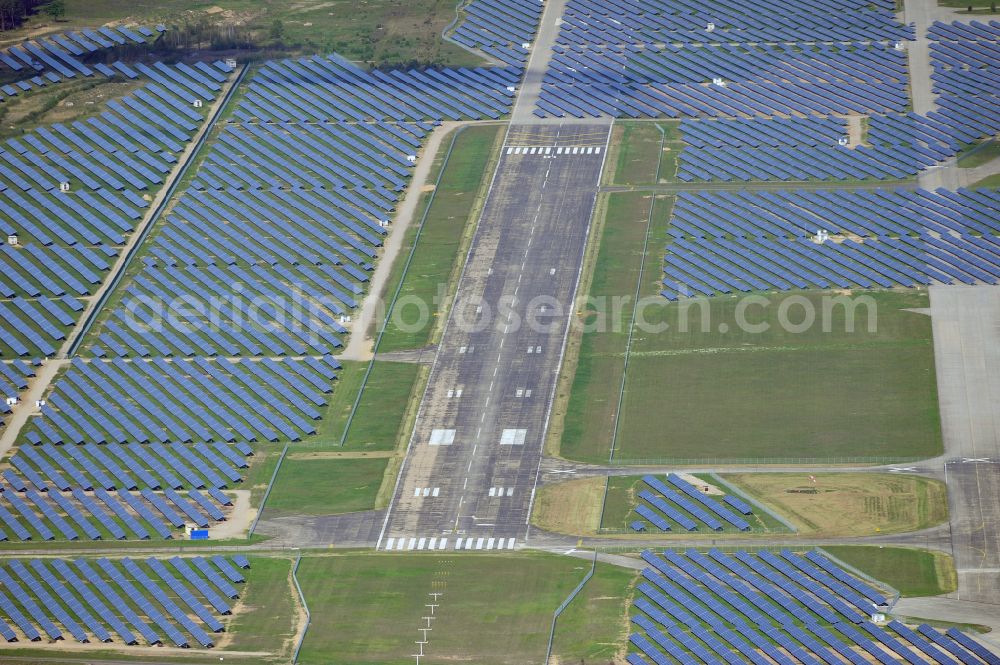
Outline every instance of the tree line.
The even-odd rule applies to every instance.
[[[0,31],[8,30],[16,28],[23,22],[26,17],[35,12],[35,10],[43,5],[47,4],[48,0],[0,0]]]

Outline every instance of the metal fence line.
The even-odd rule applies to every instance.
[[[555,631],[558,618],[568,606],[576,597],[595,573],[597,558],[597,551],[595,550],[593,556],[591,568],[585,576],[577,586],[554,612],[549,637],[546,656],[544,663],[548,665],[550,660],[553,646]]]

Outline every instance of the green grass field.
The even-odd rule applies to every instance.
[[[875,578],[893,587],[906,597],[932,596],[953,592],[957,587],[957,579],[952,558],[940,552],[894,547],[854,546],[826,546],[825,550],[842,561]]]
[[[767,305],[753,305],[745,310],[746,324],[769,326],[763,333],[738,324],[737,298],[713,298],[685,307],[661,301],[643,311],[647,332],[637,328],[621,412],[616,460],[650,460],[775,461],[800,458],[823,460],[927,457],[941,453],[941,440],[929,317],[906,309],[927,307],[927,295],[922,291],[854,293],[870,297],[874,310],[859,306],[853,332],[849,332],[847,309],[833,304],[825,317],[823,298],[834,294],[815,292],[769,295]],[[602,431],[586,433],[561,451],[564,456],[587,461],[606,460],[608,445]],[[806,306],[816,312],[816,324],[799,333],[781,325],[783,318],[797,325]],[[607,382],[606,400],[614,400],[616,387]],[[782,318],[782,301],[795,299]],[[876,328],[868,332],[869,310]],[[664,332],[653,332],[662,324],[669,326]]]
[[[905,309],[927,307],[926,292],[871,292],[875,332],[869,332],[867,310],[860,308],[854,332],[850,332],[844,307],[831,308],[826,332],[821,321],[824,293],[771,295],[768,306],[751,308],[746,317],[753,323],[769,325],[768,331],[757,334],[739,330],[736,298],[713,298],[703,310],[697,305],[686,311],[676,305],[660,304],[646,320],[671,324],[663,334],[636,332],[634,371],[629,373],[619,435],[618,459],[652,458],[705,459],[706,444],[715,460],[740,459],[926,457],[941,453],[941,442],[930,318]],[[817,312],[817,324],[798,334],[781,325],[781,301],[797,297]],[[711,317],[703,328],[702,311]],[[789,314],[788,319],[796,324],[801,320]]]
[[[618,385],[622,373],[629,325],[634,304],[633,297],[639,273],[643,242],[646,233],[651,201],[649,195],[631,192],[610,194],[601,201],[605,221],[600,240],[600,251],[593,269],[589,292],[592,300],[583,313],[582,321],[595,330],[574,336],[573,341],[577,358],[573,385],[563,421],[562,442],[564,453],[569,456],[587,438],[611,441],[618,394],[608,388]],[[614,306],[614,300],[623,296],[630,299],[619,308]],[[658,205],[654,211],[660,217],[665,217],[664,206]]]
[[[457,556],[450,553],[434,555],[374,555],[311,556],[302,560],[298,575],[313,619],[298,661],[304,665],[339,663],[405,663],[421,634],[416,629],[427,624],[420,618],[428,614],[426,603],[436,602],[435,619],[424,651],[440,662],[467,662],[482,665],[540,665],[544,659],[552,614],[590,568],[589,561],[561,556],[525,552],[518,555]],[[602,626],[592,637],[602,640],[613,640],[622,618],[616,615],[617,624]],[[569,634],[590,637],[579,619],[570,617],[564,625]],[[617,584],[624,577],[610,569],[601,571],[601,580],[608,573]],[[592,648],[585,642],[566,646],[574,650]],[[432,602],[431,592],[444,594]],[[617,613],[609,609],[603,616],[612,617]]]
[[[405,276],[397,305],[379,345],[378,353],[420,348],[432,342],[441,312],[440,298],[448,293],[449,284],[453,288],[464,258],[463,247],[467,241],[480,192],[490,175],[491,155],[502,127],[498,125],[467,128],[456,137],[454,147],[435,190],[412,261]],[[385,291],[387,302],[391,297],[400,278],[405,259],[399,261]],[[414,223],[400,256],[407,257],[416,237],[417,227]],[[422,320],[423,325],[414,325]]]
[[[1000,174],[995,174],[982,179],[973,184],[970,188],[1000,188]]]
[[[317,433],[296,444],[297,449],[322,450],[389,451],[395,449],[403,424],[404,415],[412,392],[417,385],[422,366],[409,363],[376,361],[369,377],[343,447],[339,447],[348,418],[353,408],[368,366],[367,362],[343,361],[335,388],[322,419],[317,424]]]
[[[604,177],[609,184],[630,185],[655,184],[662,180],[672,178],[676,169],[676,155],[681,146],[677,123],[672,121],[647,122],[641,121],[627,121],[615,123],[613,141],[617,147],[613,170],[608,168]],[[663,140],[663,151],[659,150]]]
[[[996,0],[938,0],[937,5],[965,10],[971,6],[978,13],[994,13],[997,5]]]
[[[915,531],[942,524],[948,520],[947,492],[943,482],[911,474],[833,472],[808,474],[807,473],[761,473],[723,474],[723,480],[736,486],[759,503],[765,504],[794,525],[800,534],[833,537],[854,537]]]
[[[269,518],[287,515],[323,515],[362,511],[375,508],[376,499],[388,462],[388,457],[358,458],[327,457],[320,453],[290,453],[283,462],[275,480],[265,508],[264,517]]]
[[[1000,143],[992,139],[981,144],[977,144],[960,156],[957,161],[957,165],[961,168],[974,168],[987,163],[1000,156]]]
[[[626,616],[633,585],[637,577],[637,571],[598,562],[594,576],[560,616],[557,623],[553,644],[553,654],[560,662],[569,664],[618,662],[624,652],[630,626]]]

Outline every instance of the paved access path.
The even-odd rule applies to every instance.
[[[354,312],[348,344],[337,357],[342,360],[367,361],[372,359],[374,343],[377,332],[374,328],[377,315],[385,310],[392,295],[383,293],[395,263],[399,258],[408,230],[415,218],[430,175],[430,171],[444,139],[460,127],[472,123],[460,122],[443,122],[434,129],[421,151],[403,200],[395,212],[392,225],[368,287],[368,292],[360,307]]]
[[[511,116],[512,123],[519,124],[550,122],[561,122],[557,118],[541,119],[533,114],[542,88],[542,84],[552,58],[562,19],[568,0],[546,0],[544,9],[525,71],[524,75]]]

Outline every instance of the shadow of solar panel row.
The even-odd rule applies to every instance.
[[[154,29],[144,26],[129,28],[125,26],[107,26],[92,30],[86,29],[79,32],[68,32],[27,41],[0,51],[0,74],[9,70],[25,77],[11,86],[3,86],[2,92],[11,96],[27,91],[34,87],[58,82],[64,79],[94,76],[96,67],[82,62],[92,53],[126,44],[140,44],[154,41],[166,28],[161,25]],[[6,95],[0,93],[0,101]]]
[[[929,191],[921,189],[916,191],[760,192],[681,193],[676,199],[669,230],[673,242],[668,246],[662,294],[670,300],[687,295],[712,295],[769,289],[836,288],[914,286],[935,283],[995,283],[1000,276],[1000,241],[996,210],[1000,210],[1000,195],[991,190]],[[824,230],[835,238],[818,244],[810,236]]]
[[[161,445],[83,443],[88,437],[76,430],[75,445],[55,446],[49,443],[22,446],[9,460],[13,470],[4,471],[4,479],[18,491],[24,491],[26,483],[39,491],[68,491],[74,488],[90,491],[96,488],[137,490],[142,489],[217,489],[237,486],[243,479],[241,470],[250,466],[246,456],[253,453],[247,444],[206,443]]]
[[[40,359],[34,359],[29,363],[21,360],[5,361],[0,361],[0,402],[0,415],[10,414],[12,410],[6,401],[9,398],[16,398],[22,391],[27,389],[29,384],[28,380],[36,375],[36,367],[41,363]],[[0,432],[4,424],[0,421]]]
[[[674,203],[669,233],[672,238],[808,238],[823,228],[830,233],[867,238],[907,235],[914,236],[927,232],[939,235],[1000,235],[1000,191],[985,189],[960,189],[954,192],[942,188],[934,192],[921,188],[916,190],[890,189],[819,191],[797,190],[761,191],[679,192]]]
[[[588,117],[603,115],[635,117],[662,117],[771,116],[777,114],[834,114],[903,112],[908,101],[905,54],[889,46],[876,43],[852,45],[773,45],[741,46],[619,47],[600,50],[558,47],[541,93],[536,115]],[[721,84],[704,85],[720,78]]]
[[[460,45],[478,50],[509,65],[524,66],[530,53],[521,45],[533,43],[544,5],[538,0],[472,0],[461,7],[462,14],[456,28],[447,37]]]
[[[737,513],[752,514],[751,508],[737,498],[726,502],[732,509],[723,505],[722,501],[707,495],[674,473],[667,475],[667,483],[654,476],[645,476],[642,481],[654,491],[641,490],[638,497],[645,502],[637,505],[634,511],[660,530],[667,531],[675,524],[688,531],[694,531],[704,528],[713,531],[729,530],[750,531],[750,524]],[[629,525],[635,531],[646,531],[646,523],[636,520]]]
[[[266,62],[256,73],[234,117],[243,120],[282,121],[415,121],[481,119],[496,119],[509,112],[514,95],[507,87],[517,85],[521,68],[459,68],[395,71],[365,70],[334,54],[329,56]]]
[[[205,492],[193,489],[181,493],[168,488],[159,493],[148,489],[134,490],[108,490],[98,487],[88,490],[71,486],[54,470],[43,471],[45,478],[22,463],[17,469],[19,476],[9,469],[3,472],[4,483],[0,485],[0,524],[13,535],[3,532],[3,540],[14,539],[24,541],[81,540],[170,539],[189,523],[202,529],[227,519],[225,508],[232,505],[233,500],[215,488]],[[32,487],[49,487],[49,491],[39,492]],[[38,466],[49,467],[48,462],[41,462]],[[57,485],[66,487],[56,490]]]
[[[647,565],[631,613],[633,628],[627,660],[631,665],[690,663],[756,663],[761,665],[805,663],[900,663],[995,663],[1000,661],[971,639],[953,628],[944,633],[924,624],[914,630],[893,619],[884,625],[871,622],[872,616],[888,609],[888,602],[877,590],[855,578],[815,550],[802,555],[788,551],[726,554],[714,549],[705,554],[689,549],[684,555],[672,551],[658,555],[646,550],[642,555]]]
[[[83,434],[90,443],[164,443],[298,440],[317,431],[314,422],[320,419],[340,363],[329,357],[235,362],[202,358],[170,361],[159,358],[149,361],[84,361],[78,358],[55,383],[47,398],[49,409],[30,419],[23,433],[30,442],[71,443]]]
[[[0,565],[0,635],[9,642],[50,640],[59,641],[69,637],[81,643],[89,642],[160,645],[213,647],[215,642],[210,634],[225,632],[225,626],[220,617],[232,614],[232,607],[219,596],[231,590],[230,599],[238,597],[233,586],[219,575],[219,571],[234,571],[233,560],[216,556],[211,563],[200,557],[167,559],[151,557],[144,559],[47,559],[11,560]]]
[[[792,2],[713,3],[710,10],[696,2],[628,2],[608,0],[572,0],[567,4],[558,41],[567,44],[677,43],[790,42],[846,42],[863,40],[894,41],[912,38],[912,27],[896,23],[892,1],[869,3],[854,0],[803,4]],[[709,22],[714,25],[711,31],[707,30]]]

